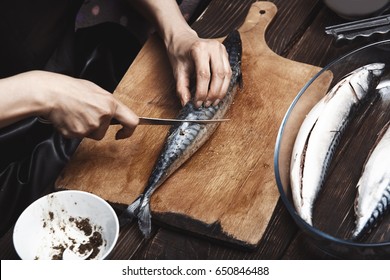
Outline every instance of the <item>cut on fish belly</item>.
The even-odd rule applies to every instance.
[[[357,184],[357,192],[354,210],[355,210],[356,224],[355,228],[352,234],[352,239],[359,239],[362,237],[374,227],[383,216],[388,209],[390,204],[390,120],[380,132],[378,137],[365,162],[362,174]]]
[[[373,63],[359,68],[347,75],[341,80],[313,107],[304,120],[298,132],[293,149],[290,167],[290,181],[294,205],[297,212],[300,217],[309,224],[312,225],[312,210],[314,202],[323,184],[331,161],[338,143],[346,127],[362,103],[375,93],[375,89],[385,71],[385,64],[381,63]]]
[[[151,196],[156,189],[161,186],[166,179],[197,151],[210,137],[220,123],[206,124],[183,122],[175,125],[171,126],[161,152],[156,162],[143,193],[126,209],[120,218],[121,225],[122,224],[134,218],[138,218],[139,227],[145,237],[149,237],[151,230],[151,221],[150,200]],[[232,74],[228,90],[225,96],[218,105],[214,106],[196,108],[192,102],[187,103],[182,109],[176,119],[195,120],[203,120],[220,119],[225,115],[232,103],[242,78],[241,71],[241,61],[242,51],[241,38],[238,31],[233,31],[227,36],[223,42],[228,54]],[[192,88],[193,94],[196,88]]]

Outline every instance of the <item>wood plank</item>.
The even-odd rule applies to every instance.
[[[121,228],[117,243],[112,253],[109,257],[109,259],[116,260],[122,260],[138,258],[137,257],[138,252],[148,245],[149,240],[145,240],[138,228],[138,225],[135,221],[126,225]],[[159,228],[155,228],[151,235],[151,240],[153,240],[155,235]]]
[[[274,22],[270,27],[266,35],[267,43],[274,52],[284,57],[286,57],[291,48],[296,45],[296,43],[312,22],[314,18],[323,4],[321,0],[305,0],[297,1],[273,0],[272,1],[275,5],[280,8]]]
[[[340,18],[329,12],[328,8],[323,8],[318,14],[317,16],[310,26],[293,47],[286,56],[289,59],[323,67],[335,59],[356,47],[356,45],[346,45],[342,47],[336,47],[333,43],[333,37],[325,34],[325,27],[339,23],[340,23]]]
[[[269,225],[260,242],[255,251],[248,251],[237,248],[226,246],[220,242],[194,236],[182,231],[175,231],[161,227],[154,238],[134,255],[134,259],[189,259],[198,260],[235,259],[280,259],[284,257],[286,249],[297,232],[297,228],[280,199],[276,206]]]
[[[265,30],[276,13],[276,6],[268,2],[255,2],[252,7],[246,22],[240,29],[244,50],[242,62],[244,85],[228,115],[231,120],[228,125],[221,125],[208,142],[185,164],[156,191],[151,202],[153,217],[161,223],[238,245],[253,248],[258,244],[267,226],[279,196],[274,180],[273,167],[273,149],[278,128],[286,110],[297,92],[303,85],[319,68],[285,59],[272,52],[265,43]],[[105,139],[101,141],[84,140],[77,152],[57,183],[58,187],[79,189],[95,193],[111,202],[126,204],[131,203],[142,190],[160,150],[166,133],[166,128],[146,127],[138,128],[131,139],[123,141],[112,141],[116,129],[110,128]],[[115,92],[119,98],[139,115],[174,117],[179,109],[179,104],[173,93],[173,80],[170,72],[167,68],[169,64],[160,41],[155,38],[148,41],[145,47],[131,67]],[[183,186],[191,186],[191,191],[183,191]]]
[[[325,252],[321,249],[317,247],[314,243],[310,242],[305,234],[301,232],[299,232],[291,243],[289,247],[283,255],[282,259],[287,260],[333,260],[338,258],[329,254]]]
[[[225,36],[232,30],[238,29],[244,22],[249,9],[252,3],[257,2],[254,0],[242,0],[236,1],[216,0],[212,0],[205,10],[203,14],[201,14],[197,21],[192,24],[192,28],[196,31],[200,37],[207,38],[220,38]]]
[[[267,30],[266,39],[268,46],[276,53],[284,57],[297,42],[302,35],[310,25],[320,9],[324,7],[323,1],[317,0],[302,0],[298,1],[270,0],[279,8],[275,20]],[[236,1],[216,0],[212,0],[208,6],[206,11],[196,20],[192,26],[202,38],[219,38],[227,35],[230,30],[237,29],[241,26],[250,7],[257,0],[240,0]]]

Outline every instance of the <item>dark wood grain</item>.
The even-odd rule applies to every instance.
[[[272,26],[268,30],[266,38],[269,46],[276,53],[284,57],[287,57],[290,51],[296,44],[310,26],[313,20],[316,16],[320,8],[323,6],[322,1],[316,0],[287,1],[283,0],[274,0],[272,1],[278,8],[278,13]]]
[[[330,36],[325,34],[325,27],[334,24],[340,20],[335,14],[329,14],[329,10],[326,8],[322,8],[313,21],[310,26],[294,45],[289,52],[284,55],[290,59],[323,67],[341,55],[351,50],[353,47],[349,45],[342,47],[336,47],[333,43],[333,38]]]
[[[135,258],[140,259],[199,259],[203,260],[208,259],[278,259],[282,258],[287,248],[297,231],[297,228],[280,200],[277,205],[268,227],[261,241],[256,250],[248,251],[227,246],[214,240],[210,240],[187,234],[189,233],[179,232],[163,228],[160,229],[153,240],[144,247],[140,249]]]
[[[252,0],[228,1],[220,0],[213,0],[207,7],[205,12],[192,24],[192,28],[197,31],[198,35],[205,38],[217,38],[225,36],[231,31],[238,28],[243,22],[252,3],[256,1]]]
[[[140,232],[138,227],[138,223],[135,221],[127,225],[126,225],[121,228],[117,243],[115,248],[116,248],[113,252],[108,258],[114,260],[134,259],[140,249],[144,247],[148,244],[149,240],[146,240]],[[155,235],[159,231],[158,227],[154,227],[153,231],[152,231],[150,240],[153,240]]]
[[[333,260],[338,258],[329,254],[325,252],[320,248],[315,245],[314,243],[310,242],[305,234],[299,231],[292,241],[289,247],[283,255],[282,259],[289,260]]]
[[[334,259],[335,257],[323,252],[309,241],[306,235],[299,231],[280,199],[276,206],[268,226],[261,241],[253,251],[245,251],[222,244],[203,238],[167,228],[161,228],[154,224],[152,236],[149,240],[145,240],[140,233],[136,221],[121,229],[119,240],[110,258],[115,259],[192,259],[196,260],[219,259]],[[289,59],[323,67],[337,57],[360,45],[355,44],[337,48],[332,42],[332,38],[324,34],[324,27],[346,21],[337,16],[324,6],[321,0],[271,0],[278,8],[278,12],[266,34],[266,40],[269,47],[276,53]],[[201,17],[192,24],[201,37],[220,37],[226,35],[229,30],[237,28],[243,22],[246,12],[253,0],[203,0],[203,5],[195,14],[200,15],[206,4],[211,11],[206,17]],[[12,232],[11,230],[0,239],[0,259],[18,259],[12,243]],[[383,238],[374,234],[372,238]]]

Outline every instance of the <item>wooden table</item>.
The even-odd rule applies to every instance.
[[[309,243],[303,233],[297,228],[281,200],[279,199],[263,237],[255,249],[248,251],[231,247],[213,240],[209,240],[164,227],[155,226],[150,239],[145,240],[139,230],[137,223],[133,222],[121,229],[120,236],[116,247],[111,257],[113,259],[242,259],[331,259],[333,257],[321,251]],[[332,38],[324,33],[324,27],[331,25],[345,22],[326,7],[320,0],[271,0],[278,8],[277,14],[267,31],[266,40],[268,45],[277,55],[296,61],[322,67],[339,56],[358,46],[358,43],[336,48],[332,43]],[[201,37],[220,37],[226,35],[228,31],[241,25],[253,0],[211,0],[209,10],[215,9],[215,13],[212,18],[205,16],[201,17],[193,23],[193,27]],[[0,241],[0,259],[19,259],[12,245],[12,229]],[[206,23],[211,20],[220,24],[213,24],[213,29]],[[220,14],[216,11],[225,11]]]

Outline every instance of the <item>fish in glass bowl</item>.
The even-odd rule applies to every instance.
[[[386,187],[378,191],[382,208],[374,221],[362,231],[357,233],[357,224],[361,213],[358,209],[359,201],[364,196],[366,201],[377,195],[363,190],[359,184],[370,157],[381,139],[380,135],[384,135],[383,131],[390,118],[390,41],[386,40],[368,45],[353,51],[332,62],[315,75],[300,91],[290,106],[281,124],[276,141],[274,163],[276,181],[282,200],[296,223],[312,243],[330,255],[342,258],[362,259],[369,258],[387,258],[390,254],[390,215],[386,215],[388,206]],[[390,168],[378,168],[382,160],[377,160],[377,166],[370,170],[381,170],[382,174],[375,174],[379,181],[388,180],[387,172]],[[380,152],[385,153],[390,151],[386,148]],[[364,211],[372,211],[364,206]],[[378,183],[374,186],[369,188],[377,188]],[[381,200],[384,194],[386,199]]]

